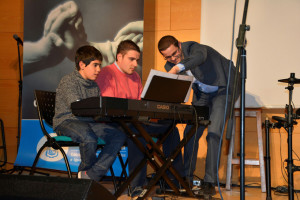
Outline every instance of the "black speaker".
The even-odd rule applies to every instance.
[[[91,180],[81,179],[74,179],[58,177],[32,176],[18,175],[0,175],[0,199],[11,200],[9,199],[26,200],[80,200],[92,200],[96,199],[107,200],[116,200],[116,198],[104,187],[99,183]]]

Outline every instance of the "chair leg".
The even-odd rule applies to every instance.
[[[113,181],[115,192],[116,192],[118,188],[117,189],[116,178],[112,167],[111,165],[110,170]]]
[[[30,174],[28,175],[33,175],[36,168],[37,163],[39,159],[40,155],[45,148],[46,146],[47,148],[47,144],[45,143],[39,150],[36,156],[30,171]]]
[[[64,158],[65,163],[67,168],[68,173],[68,177],[71,178],[72,178],[72,175],[69,163],[68,159],[63,149],[58,145],[56,146],[58,146],[60,151],[62,154]]]

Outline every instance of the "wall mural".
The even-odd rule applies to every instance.
[[[101,51],[104,58],[102,64],[103,67],[114,62],[116,50],[119,42],[126,39],[130,39],[137,43],[143,52],[143,18],[144,2],[140,0],[76,0],[72,1],[52,0],[45,0],[41,1],[31,0],[24,0],[24,42],[23,65],[23,84],[22,107],[22,122],[21,141],[15,165],[27,166],[31,166],[38,146],[43,136],[39,126],[36,108],[34,105],[34,89],[42,90],[55,91],[61,78],[75,69],[74,59],[77,48],[83,45],[92,45]],[[61,161],[62,167],[65,168],[63,160],[56,157],[56,153],[51,151],[45,153],[37,166],[58,169],[52,164]],[[76,161],[71,171],[77,171],[77,165],[80,161],[80,156],[75,149],[67,152],[75,156],[72,160]],[[139,62],[137,72],[142,76],[142,57]],[[51,166],[46,160],[48,159],[52,160]],[[49,127],[49,131],[53,132]]]

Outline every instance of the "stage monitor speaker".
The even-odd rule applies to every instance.
[[[91,180],[81,179],[74,179],[58,177],[32,176],[18,175],[0,175],[0,199],[4,199],[11,200],[9,199],[24,200],[78,200],[92,200],[96,199],[107,200],[116,200],[116,198],[104,187],[101,184]]]

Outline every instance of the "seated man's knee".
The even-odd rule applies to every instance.
[[[86,132],[86,134],[84,134],[80,135],[80,138],[81,142],[86,143],[97,143],[98,141],[98,137],[92,132]]]

